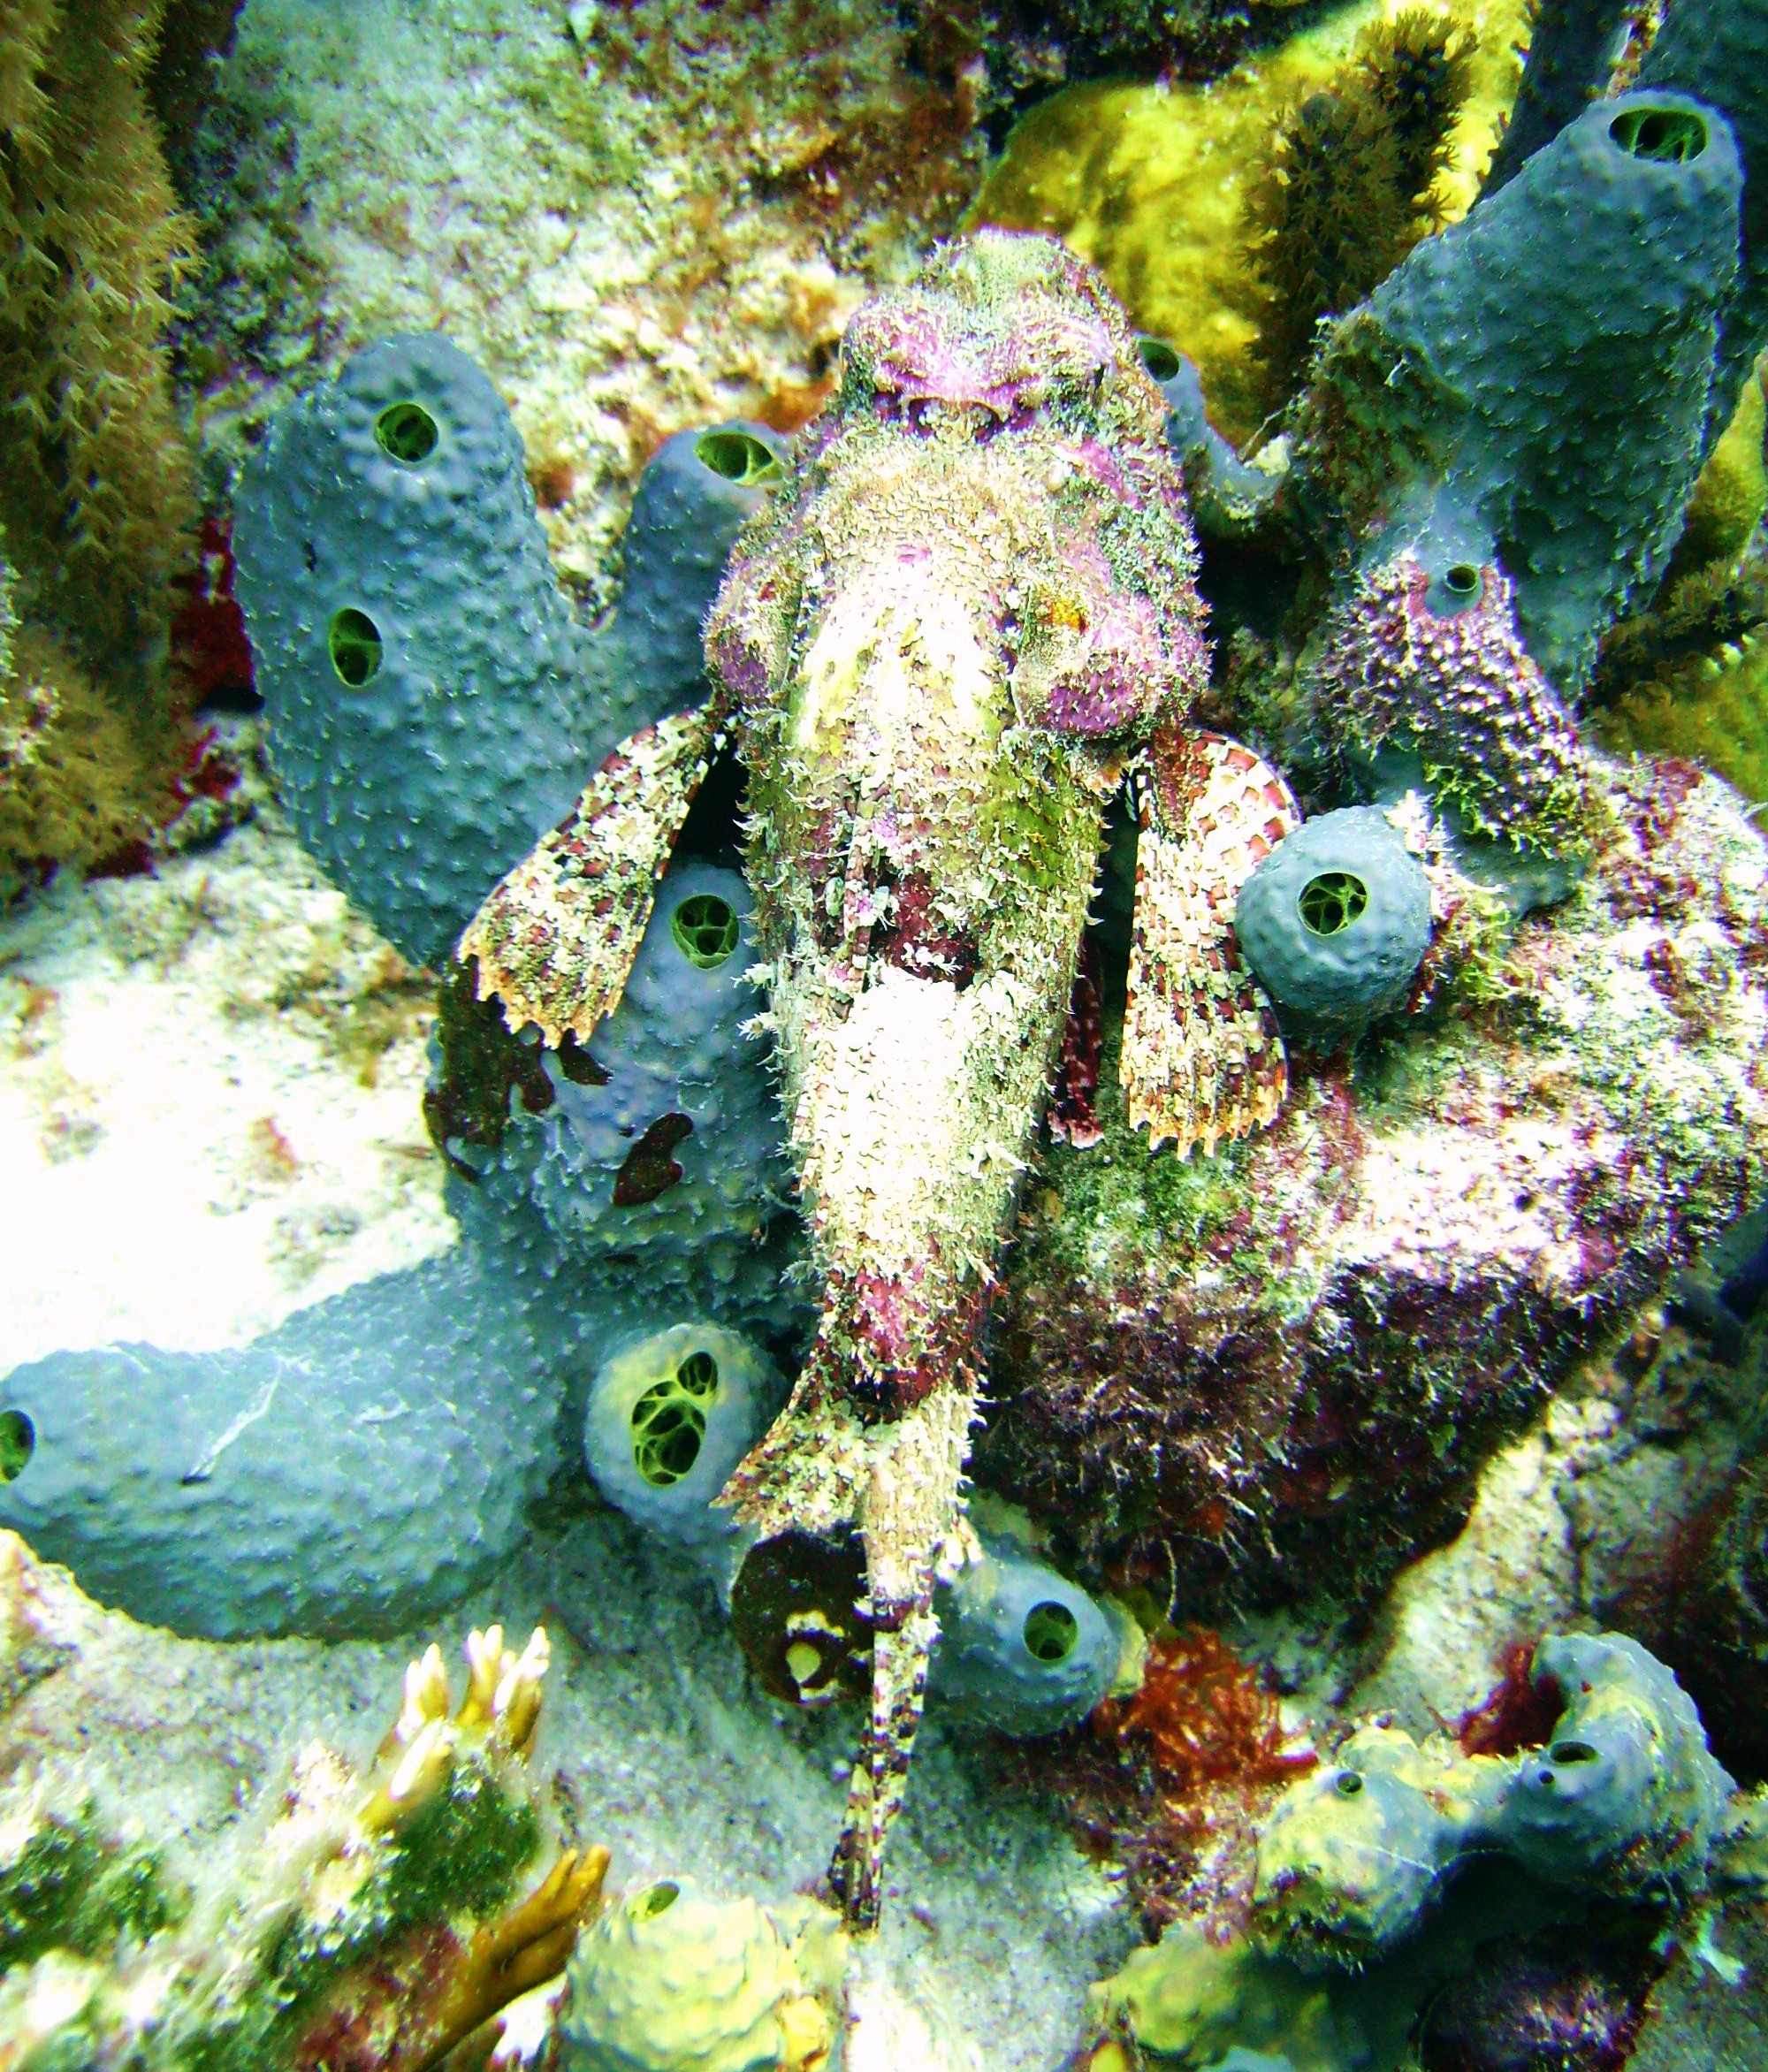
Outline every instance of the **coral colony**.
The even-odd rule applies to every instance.
[[[554,574],[522,438],[492,379],[439,332],[371,343],[275,416],[205,543],[238,586],[284,808],[311,855],[438,993],[423,1107],[460,1241],[217,1352],[125,1344],[53,1353],[0,1377],[0,1515],[8,1540],[0,1710],[102,1604],[197,1641],[406,1637],[499,1576],[565,1488],[595,1492],[718,1596],[732,1656],[778,1708],[849,1708],[848,1802],[817,1894],[720,1897],[716,1863],[605,1892],[606,1847],[559,1847],[533,1755],[549,1642],[472,1632],[464,1698],[430,1646],[371,1764],[309,1744],[255,1841],[188,1887],[64,1756],[0,1782],[0,2068],[457,2068],[487,2062],[538,2005],[552,2064],[587,2072],[812,2072],[842,2062],[849,1984],[880,1925],[923,1710],[969,1724],[1068,1809],[1158,1937],[1091,1992],[1077,2066],[1612,2068],[1626,2062],[1681,1950],[1729,1979],[1712,1923],[1768,1880],[1761,1410],[1745,1399],[1656,1541],[1645,1526],[1577,1631],[1529,1633],[1475,1712],[1408,1725],[1296,1663],[1308,1647],[1368,1652],[1395,1575],[1456,1535],[1498,1451],[1593,1372],[1617,1418],[1673,1365],[1760,1375],[1768,1127],[1768,855],[1745,799],[1690,759],[1616,759],[1725,734],[1734,776],[1762,767],[1763,350],[1768,344],[1768,11],[1757,0],[1681,0],[1621,72],[1549,0],[1511,139],[1482,196],[1439,228],[1467,110],[1495,88],[1466,25],[1418,10],[1367,25],[1328,87],[1271,119],[1245,259],[1264,315],[1233,392],[1271,413],[1258,439],[1223,436],[1203,373],[1057,237],[979,221],[853,310],[823,405],[792,437],[741,420],[665,439],[639,482],[613,611],[587,628]],[[102,204],[65,170],[100,151],[164,180],[151,123],[80,85],[101,34],[141,73],[164,9],[0,9],[1,361],[31,395],[96,358],[136,385],[127,452],[79,410],[0,498],[0,866],[23,878],[140,837],[165,754],[169,553],[188,500],[161,343],[13,279],[47,210],[77,254]],[[1047,10],[1078,80],[1124,47],[1208,72],[1166,11]],[[1025,26],[910,8],[924,57],[947,32],[997,81],[1032,64]],[[163,274],[183,232],[168,189],[103,262]],[[1002,162],[1031,191],[1065,132],[1036,115]]]

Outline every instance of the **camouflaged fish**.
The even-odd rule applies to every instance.
[[[1094,274],[1048,239],[987,232],[938,250],[917,281],[865,304],[846,332],[837,397],[799,439],[789,475],[739,540],[706,628],[709,702],[638,734],[608,758],[575,811],[492,894],[460,944],[511,1022],[585,1043],[619,1000],[662,872],[703,773],[728,740],[748,768],[748,865],[793,1149],[822,1293],[819,1328],[789,1406],[725,1493],[758,1532],[861,1533],[874,1640],[872,1712],[830,1879],[854,1924],[876,1922],[885,1833],[900,1802],[934,1637],[934,1577],[961,1518],[961,1482],[981,1377],[978,1351],[1002,1246],[1063,1034],[1111,795],[1132,783],[1140,828],[1122,1076],[1132,1120],[1183,1153],[1270,1123],[1285,1096],[1285,1058],[1271,1009],[1238,955],[1230,924],[1240,880],[1299,819],[1282,779],[1237,744],[1184,727],[1208,667],[1182,481],[1162,438],[1163,406],[1118,309]]]

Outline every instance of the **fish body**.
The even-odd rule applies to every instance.
[[[820,1306],[817,1333],[786,1410],[724,1493],[758,1533],[861,1534],[874,1647],[872,1713],[831,1880],[853,1923],[876,1921],[885,1834],[900,1801],[934,1638],[935,1574],[961,1536],[961,1483],[982,1376],[986,1314],[1030,1143],[1046,1104],[1080,954],[1109,800],[1127,778],[1142,824],[1123,1072],[1132,1119],[1185,1150],[1270,1121],[1283,1097],[1283,1048],[1267,1004],[1236,956],[1230,923],[1238,881],[1297,819],[1286,788],[1249,752],[1185,726],[1208,671],[1182,479],[1163,440],[1164,404],[1117,307],[1094,275],[1050,239],[987,232],[938,250],[917,280],[863,305],[847,331],[836,398],[799,441],[789,473],[739,539],[705,628],[710,700],[616,750],[568,822],[495,893],[460,948],[518,1020],[587,1042],[622,985],[655,880],[703,768],[728,741],[747,766],[747,871]]]

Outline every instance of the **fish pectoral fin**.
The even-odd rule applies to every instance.
[[[702,780],[722,743],[725,707],[716,697],[685,713],[664,719],[629,737],[610,753],[569,815],[499,882],[469,925],[454,953],[460,964],[475,963],[477,998],[500,1000],[512,1031],[532,1023],[552,1048],[568,1034],[583,1043],[619,1002],[650,917],[657,886]]]
[[[736,1466],[718,1500],[764,1539],[794,1530],[829,1538],[858,1520],[872,1466],[867,1429],[844,1397],[823,1340],[813,1346],[786,1406],[766,1434]]]
[[[1232,924],[1239,887],[1263,857],[1299,824],[1299,811],[1283,778],[1248,750],[1220,735],[1162,730],[1135,776],[1139,827],[1131,963],[1119,1070],[1132,1128],[1147,1124],[1154,1146],[1171,1139],[1182,1156],[1197,1142],[1212,1153],[1220,1139],[1241,1137],[1276,1120],[1287,1092],[1286,1056],[1271,1004],[1241,956]]]

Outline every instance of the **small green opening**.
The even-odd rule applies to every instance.
[[[1360,1773],[1349,1770],[1339,1772],[1335,1780],[1334,1787],[1340,1796],[1352,1797],[1360,1794],[1364,1787],[1364,1779]]]
[[[434,451],[438,440],[438,428],[431,415],[417,403],[407,401],[393,404],[382,410],[376,421],[375,434],[377,444],[392,458],[405,465],[418,465]]]
[[[1705,124],[1692,110],[1635,107],[1621,110],[1611,122],[1609,134],[1620,149],[1635,158],[1658,163],[1687,164],[1702,155],[1708,140]]]
[[[1569,1766],[1596,1762],[1598,1758],[1598,1752],[1593,1746],[1581,1741],[1568,1741],[1556,1743],[1549,1749],[1550,1760],[1556,1765]]]
[[[377,674],[383,659],[383,644],[377,624],[364,613],[350,606],[339,611],[332,619],[328,642],[330,656],[338,677],[351,689],[362,689]]]
[[[1039,1662],[1051,1666],[1062,1663],[1071,1654],[1078,1640],[1078,1624],[1070,1609],[1052,1600],[1034,1605],[1025,1618],[1022,1634],[1027,1651]]]
[[[673,1882],[664,1881],[651,1887],[635,1901],[632,1910],[635,1917],[644,1922],[655,1919],[669,1909],[679,1897],[680,1887]]]
[[[684,1390],[695,1398],[710,1398],[716,1395],[718,1382],[718,1368],[713,1357],[704,1350],[688,1355],[677,1370],[676,1380]]]
[[[17,1479],[32,1458],[35,1442],[34,1428],[30,1418],[21,1411],[11,1409],[0,1413],[0,1484],[9,1483]]]
[[[1177,377],[1181,369],[1180,356],[1173,347],[1164,339],[1148,336],[1141,336],[1137,339],[1137,348],[1144,368],[1156,383],[1165,383]]]
[[[1330,872],[1311,880],[1302,889],[1298,906],[1303,924],[1311,933],[1324,937],[1335,935],[1354,924],[1367,908],[1368,895],[1365,882],[1350,872]]]
[[[1462,562],[1452,565],[1444,571],[1444,583],[1446,589],[1457,598],[1472,598],[1481,588],[1481,572],[1475,565]]]
[[[755,436],[738,430],[727,429],[705,432],[696,439],[694,452],[702,463],[723,478],[743,486],[758,486],[776,481],[783,472],[780,462],[771,450]]]
[[[673,1375],[644,1391],[631,1413],[635,1464],[644,1482],[659,1489],[671,1487],[693,1470],[704,1442],[707,1409],[716,1396],[719,1378],[716,1362],[709,1353],[702,1350],[688,1355]]]
[[[737,948],[739,927],[736,913],[728,902],[715,895],[696,895],[678,903],[671,918],[671,933],[680,951],[700,969],[712,970],[725,962]]]

